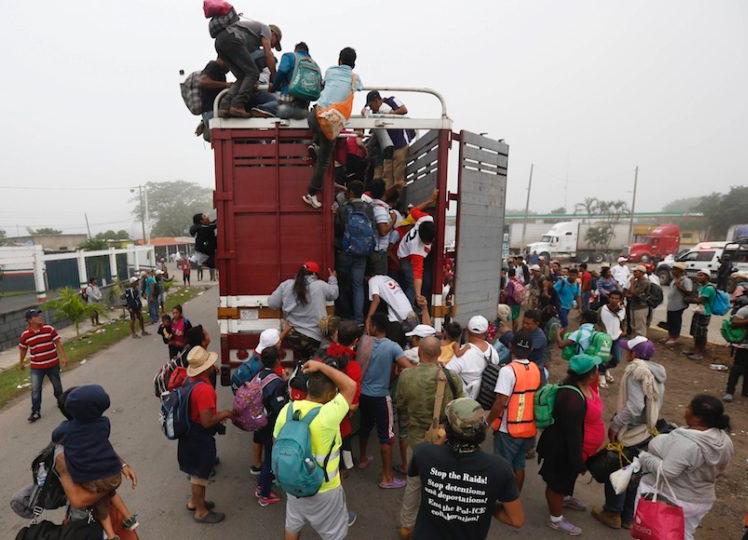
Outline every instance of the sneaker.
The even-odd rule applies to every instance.
[[[669,339],[664,342],[665,346],[672,347],[676,345],[677,344],[677,340]]]
[[[611,384],[615,382],[614,376],[608,370],[605,375],[606,382],[609,384]]]
[[[29,423],[33,423],[40,419],[41,417],[40,413],[38,412],[32,412],[28,419],[27,419]]]
[[[254,476],[258,476],[261,472],[261,467],[255,466],[251,466],[250,469],[250,474]]]
[[[606,379],[605,375],[599,375],[599,387],[602,388],[608,388],[607,380]]]
[[[122,521],[121,527],[125,529],[130,531],[134,531],[139,525],[138,518],[137,514],[133,514],[128,518]]]
[[[723,401],[728,403],[733,402],[733,395],[729,393],[726,393],[722,398]]]
[[[317,209],[321,208],[322,204],[317,199],[316,195],[312,195],[306,194],[302,197],[302,199],[306,204],[315,209]]]
[[[578,499],[572,496],[565,496],[563,500],[563,507],[578,511],[586,511],[587,509],[586,505]]]
[[[549,519],[546,525],[550,528],[571,536],[578,536],[582,534],[582,529],[574,525],[565,518],[563,518],[558,522],[554,522]]]
[[[704,360],[704,356],[703,355],[698,353],[693,353],[695,354],[691,354],[687,355],[687,358],[694,361],[702,361]]]
[[[357,513],[355,512],[349,511],[348,514],[348,527],[350,527],[354,525],[357,519]]]
[[[271,491],[269,496],[265,497],[261,496],[258,499],[258,504],[262,507],[266,507],[270,505],[275,504],[282,502],[282,499],[278,495]]]
[[[612,512],[607,511],[603,509],[593,509],[591,512],[592,517],[601,523],[612,529],[621,529],[621,518],[620,514]]]
[[[275,116],[271,113],[261,108],[257,107],[253,107],[250,112],[250,116],[257,118],[270,118]]]

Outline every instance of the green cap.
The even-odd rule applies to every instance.
[[[471,435],[476,433],[486,427],[485,416],[485,412],[478,402],[470,398],[459,398],[450,402],[445,409],[445,413],[448,422],[453,431],[465,435]]]
[[[601,364],[602,361],[599,357],[585,354],[579,354],[572,357],[569,362],[569,369],[579,375],[588,373]]]

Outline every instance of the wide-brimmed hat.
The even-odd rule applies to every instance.
[[[194,377],[204,372],[214,365],[215,365],[218,359],[218,354],[214,352],[209,352],[200,346],[197,346],[192,348],[188,354],[187,361],[188,359],[187,375],[190,377]]]
[[[678,269],[684,271],[687,269],[687,265],[685,263],[681,262],[677,262],[672,265],[673,270],[674,269]]]

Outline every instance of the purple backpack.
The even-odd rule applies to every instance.
[[[266,427],[268,423],[268,419],[267,412],[263,403],[263,392],[265,387],[274,380],[280,379],[274,372],[268,375],[260,381],[259,374],[238,388],[234,397],[233,406],[233,410],[237,413],[233,420],[234,425],[245,431],[255,431],[260,430]]]

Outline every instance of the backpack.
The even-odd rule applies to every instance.
[[[169,378],[167,391],[172,391],[183,386],[186,381],[188,377],[186,368],[180,366],[175,368]]]
[[[374,252],[377,241],[377,237],[374,225],[373,211],[370,205],[362,202],[349,203],[349,209],[345,210],[344,216],[345,222],[345,227],[342,240],[342,249],[347,253],[359,256],[366,256]]]
[[[711,308],[712,314],[720,316],[725,315],[730,309],[731,305],[731,301],[729,295],[725,291],[715,288],[716,294],[711,303]]]
[[[569,361],[572,357],[582,352],[583,352],[579,343],[577,342],[573,342],[563,347],[562,352],[562,356],[563,360]],[[566,332],[563,336],[564,341],[568,340],[572,332]]]
[[[486,365],[482,373],[478,394],[475,399],[481,406],[485,410],[490,410],[492,407],[496,398],[495,389],[501,367],[500,361],[500,355],[498,364],[493,364],[494,355],[499,355],[493,347],[489,347],[487,359],[484,352],[484,358]]]
[[[242,363],[232,375],[230,380],[232,392],[236,394],[239,389],[246,383],[250,381],[261,371],[262,367],[260,359],[255,354],[249,359]]]
[[[233,420],[234,425],[245,431],[257,431],[265,428],[268,424],[268,414],[263,402],[263,393],[266,385],[280,378],[274,373],[270,373],[264,379],[260,380],[259,374],[255,375],[248,383],[246,383],[237,390],[233,401],[233,409],[236,413]]]
[[[584,400],[584,396],[580,390],[574,386],[568,385],[546,384],[539,389],[535,394],[534,405],[535,422],[538,429],[545,429],[551,426],[554,422],[553,410],[555,405],[557,395],[559,388],[570,388],[576,390]]]
[[[737,344],[746,341],[747,334],[745,328],[734,328],[730,319],[726,319],[722,321],[721,329],[721,333],[724,339],[729,343]]]
[[[15,540],[60,540],[62,525],[55,524],[47,520],[44,520],[38,523],[34,523],[21,529],[16,535]]]
[[[73,520],[62,526],[60,533],[59,540],[100,540],[104,535],[103,529],[99,523],[94,520],[80,519],[82,520]]]
[[[190,112],[194,115],[200,115],[202,112],[202,103],[201,92],[199,86],[199,80],[201,76],[201,71],[196,71],[189,74],[180,85],[180,89],[183,101]]]
[[[173,372],[179,367],[186,368],[186,351],[183,351],[161,367],[154,378],[154,393],[157,398],[161,398],[162,395],[170,390],[169,385]]]
[[[189,406],[190,398],[192,391],[199,381],[188,381],[182,386],[161,396],[161,400],[160,423],[165,436],[170,440],[176,440],[186,435],[190,429]]]
[[[492,345],[494,349],[495,349],[499,356],[499,364],[503,366],[507,364],[511,361],[511,352],[509,348],[503,343],[499,339],[495,339]]]
[[[647,295],[646,302],[650,309],[654,309],[658,307],[663,301],[664,297],[663,292],[661,287],[655,283],[650,282],[649,291]]]
[[[528,291],[524,284],[520,283],[517,279],[512,282],[512,299],[518,304],[523,304],[527,299],[528,295]]]
[[[280,430],[272,448],[272,469],[280,486],[285,492],[298,498],[314,496],[318,491],[323,483],[329,481],[327,466],[335,444],[334,440],[322,464],[318,463],[312,451],[310,425],[320,412],[321,406],[311,410],[301,419],[299,411],[293,411],[293,403],[288,403],[287,408],[287,414],[286,421]]]
[[[308,101],[316,101],[320,96],[322,85],[322,76],[320,68],[312,58],[295,53],[295,63],[288,87],[288,94],[297,98]]]
[[[613,341],[611,337],[607,333],[603,332],[595,331],[592,336],[589,344],[587,348],[584,352],[591,356],[597,356],[603,364],[607,364],[611,358],[611,352]]]
[[[30,468],[32,473],[32,483],[14,495],[11,501],[11,507],[16,514],[27,519],[38,518],[45,509],[53,510],[65,506],[68,501],[58,476],[54,471],[54,455],[55,445],[51,442],[33,460]]]

